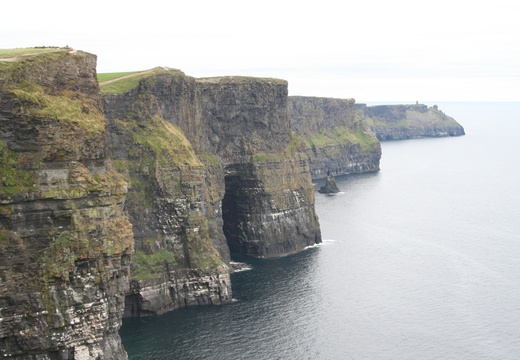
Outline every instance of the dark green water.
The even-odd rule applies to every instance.
[[[520,143],[520,104],[502,103],[440,103],[439,107],[466,127],[467,136],[457,138],[427,139],[384,143],[381,169],[378,173],[340,177],[336,179],[342,193],[333,197],[316,193],[316,206],[325,240],[323,244],[295,255],[273,260],[247,259],[253,270],[232,274],[234,303],[226,306],[190,308],[151,318],[125,320],[120,333],[131,360],[144,359],[517,359],[520,352]]]

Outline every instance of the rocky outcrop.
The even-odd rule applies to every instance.
[[[374,135],[367,127],[365,116],[365,106],[355,104],[355,99],[342,99],[311,97],[291,96],[289,100],[289,110],[292,129],[301,141],[304,148],[304,152],[310,160],[311,173],[313,178],[326,178],[328,171],[337,174],[343,174],[369,172],[379,170],[379,164],[381,156],[381,150],[379,142]]]
[[[453,119],[439,110],[437,105],[430,107],[420,104],[413,105],[383,105],[366,107],[366,112],[367,122],[370,128],[376,135],[379,140],[398,140],[429,137],[461,136],[465,134],[464,128]]]
[[[25,57],[9,62],[0,62],[0,352],[0,356],[15,359],[126,359],[118,333],[121,322],[133,244],[132,227],[123,210],[128,183],[115,171],[106,153],[106,122],[100,100],[95,73],[96,57],[90,54],[62,49],[51,53]]]
[[[337,186],[335,179],[332,174],[329,173],[326,179],[326,181],[325,185],[321,187],[318,191],[319,193],[328,194],[339,193],[340,191],[338,187]]]

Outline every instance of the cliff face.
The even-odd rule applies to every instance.
[[[118,334],[122,317],[157,314],[188,305],[221,304],[232,302],[229,271],[230,252],[263,257],[286,255],[322,241],[314,205],[314,191],[310,177],[325,177],[328,171],[339,174],[379,170],[380,145],[372,131],[382,139],[393,139],[464,134],[462,127],[435,108],[408,105],[371,107],[356,105],[353,99],[287,97],[287,83],[281,80],[238,77],[194,79],[177,70],[159,68],[104,82],[102,98],[95,73],[96,56],[65,48],[0,60],[0,356],[18,359],[126,359]]]
[[[130,220],[134,227],[136,253],[131,268],[131,288],[126,300],[125,316],[142,316],[162,313],[182,306],[231,303],[231,286],[228,267],[229,253],[222,230],[221,200],[224,193],[222,167],[211,155],[204,151],[198,151],[204,156],[198,157],[191,144],[201,147],[202,127],[194,102],[195,90],[195,81],[176,70],[157,69],[141,80],[135,88],[122,94],[107,94],[103,97],[109,122],[110,140],[110,152],[119,171],[123,173],[130,183],[127,205]]]
[[[366,107],[366,111],[367,121],[371,130],[375,132],[378,139],[383,140],[397,140],[428,137],[459,136],[464,135],[464,128],[452,118],[446,115],[435,105],[432,107],[420,104],[414,105],[383,105]]]
[[[298,139],[292,137],[288,112],[287,82],[280,80],[227,77],[221,78],[201,79],[197,81],[198,99],[210,149],[219,156],[224,166],[225,192],[223,203],[224,231],[231,251],[261,257],[279,256],[301,250],[307,246],[321,242],[321,235],[317,216],[314,210],[314,192],[307,159],[298,153]]]
[[[95,72],[96,56],[68,49],[57,49],[41,54],[0,60],[0,305],[0,350],[2,356],[21,359],[126,359],[118,334],[122,316],[139,316],[161,313],[181,306],[230,303],[229,250],[256,256],[277,256],[294,252],[321,241],[308,158],[300,152],[300,140],[292,136],[287,108],[287,83],[281,80],[243,78],[193,79],[176,70],[158,68],[124,80],[123,89],[117,84],[101,98]]]
[[[132,264],[131,292],[127,297],[126,316],[139,316],[160,313],[182,306],[201,304],[219,304],[232,301],[228,268],[230,258],[229,250],[256,256],[276,256],[293,252],[320,241],[319,225],[314,210],[313,190],[307,162],[289,149],[292,139],[287,112],[287,82],[278,80],[228,77],[196,80],[172,69],[155,69],[142,75],[135,85],[121,92],[103,95],[110,132],[110,153],[117,167],[130,182],[127,206],[130,219],[134,227],[136,253]]]
[[[300,139],[304,147],[304,152],[310,160],[310,170],[313,178],[321,178],[326,177],[328,172],[339,174],[359,173],[379,170],[381,151],[380,145],[376,138],[367,127],[364,105],[356,105],[354,99],[341,99],[293,96],[288,99],[292,130]]]
[[[27,57],[0,63],[0,356],[18,359],[126,359],[118,334],[128,283],[129,263],[133,249],[132,226],[122,211],[128,184],[114,169],[106,154],[106,122],[100,101],[95,72],[96,57],[86,53],[62,50],[49,54]]]

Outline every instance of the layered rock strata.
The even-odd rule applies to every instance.
[[[445,114],[435,105],[431,107],[421,104],[413,105],[383,105],[366,107],[366,113],[367,123],[370,128],[376,135],[379,140],[398,140],[429,137],[461,136],[465,134],[464,128],[453,119]]]
[[[132,227],[123,211],[128,184],[114,169],[106,153],[106,122],[100,100],[95,71],[96,59],[93,55],[61,49],[48,54],[24,57],[8,62],[0,61],[0,345],[0,357],[16,359],[126,359],[118,333],[121,322],[133,244]]]
[[[229,250],[256,256],[277,256],[300,250],[306,246],[320,241],[319,225],[314,210],[313,190],[307,162],[290,149],[292,139],[287,112],[287,82],[278,80],[231,77],[194,80],[177,70],[158,68],[142,74],[134,85],[118,93],[107,93],[103,96],[111,137],[111,153],[118,168],[130,181],[127,208],[134,228],[136,253],[132,267],[131,293],[127,297],[126,316],[139,316],[160,313],[185,305],[226,303],[232,301],[228,270],[230,257]]]
[[[126,359],[118,334],[122,316],[142,316],[162,313],[182,306],[231,303],[230,252],[270,258],[291,253],[322,241],[314,204],[314,192],[311,177],[325,177],[327,173],[344,174],[378,170],[381,150],[373,131],[382,139],[464,134],[462,129],[435,107],[414,106],[370,107],[355,104],[353,99],[287,97],[287,84],[284,80],[237,77],[195,79],[173,69],[158,68],[103,82],[101,99],[96,78],[94,55],[65,48],[0,61],[0,356],[18,359]],[[406,121],[408,133],[401,127]]]
[[[231,251],[261,257],[279,256],[301,250],[307,246],[322,242],[318,219],[314,209],[314,195],[308,159],[299,153],[299,140],[292,136],[288,111],[287,82],[283,80],[233,77],[197,79],[198,98],[210,148],[218,155],[224,165],[225,193],[223,204],[224,231]]]
[[[355,104],[355,99],[340,99],[313,97],[291,96],[289,100],[289,108],[292,130],[301,140],[304,147],[304,152],[310,160],[310,169],[313,178],[325,178],[330,171],[336,174],[343,174],[369,172],[378,170],[381,156],[381,150],[379,142],[374,135],[368,128],[365,117],[365,106]]]
[[[223,168],[209,153],[199,150],[202,160],[196,155],[192,143],[201,148],[202,126],[196,111],[194,79],[186,77],[182,72],[168,69],[157,69],[140,80],[135,88],[121,94],[107,94],[103,97],[110,130],[110,153],[118,169],[130,182],[127,205],[130,220],[134,227],[136,253],[132,265],[130,291],[126,298],[125,316],[142,316],[158,314],[188,305],[221,304],[232,302],[228,263],[230,259],[222,228],[221,200],[224,193]]]

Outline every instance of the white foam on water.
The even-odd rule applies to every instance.
[[[304,250],[305,250],[318,247],[322,245],[320,242],[319,244],[315,244],[311,245],[305,247]]]
[[[342,242],[340,240],[330,239],[322,239],[322,244],[329,243],[338,243]]]
[[[252,270],[252,267],[249,265],[244,263],[238,262],[230,261],[230,265],[243,265],[243,267],[236,269],[234,269],[233,273],[245,271]]]

